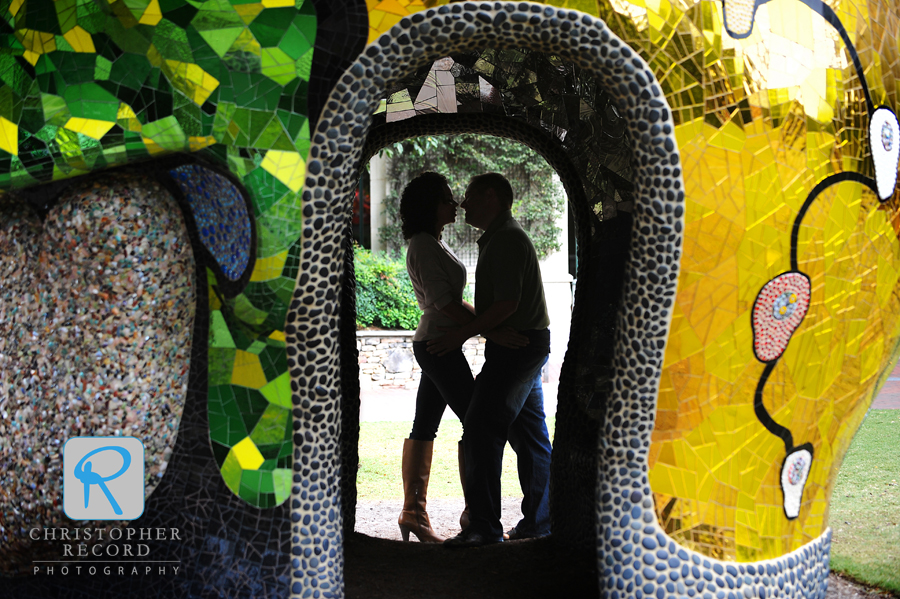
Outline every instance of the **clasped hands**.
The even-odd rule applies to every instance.
[[[428,341],[427,351],[431,354],[442,356],[461,347],[469,337],[458,327],[437,327],[446,334],[438,338]],[[495,328],[484,333],[483,336],[503,347],[511,349],[519,349],[528,345],[529,338],[511,327],[506,326]]]

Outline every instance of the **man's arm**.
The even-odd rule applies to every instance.
[[[499,325],[515,312],[518,307],[518,300],[502,300],[493,303],[485,312],[471,320],[459,328],[448,331],[441,337],[428,342],[428,352],[441,356],[460,347],[470,337],[493,329]],[[460,304],[460,310],[464,310]],[[451,318],[455,318],[448,314]]]
[[[500,327],[480,332],[484,337],[504,347],[511,349],[518,349],[529,344],[529,338],[508,326],[506,327]],[[462,326],[463,326],[475,319],[475,310],[473,306],[467,302],[458,303],[453,301],[440,310],[444,314]],[[439,327],[439,329],[444,331],[453,330],[452,328]]]

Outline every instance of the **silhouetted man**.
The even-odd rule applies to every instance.
[[[511,540],[549,535],[549,474],[551,447],[544,415],[541,370],[548,358],[550,346],[549,322],[537,256],[531,240],[512,216],[513,193],[509,182],[500,174],[490,173],[472,178],[461,206],[466,210],[466,223],[485,231],[478,241],[479,253],[475,283],[475,318],[467,324],[429,342],[428,352],[442,354],[458,347],[471,336],[499,327],[511,327],[528,338],[528,345],[517,349],[510,349],[488,340],[485,349],[485,363],[475,382],[475,388],[465,420],[463,442],[466,461],[466,497],[469,507],[470,525],[458,535],[444,542],[447,547],[469,547],[501,542],[504,538],[500,515],[502,453],[508,439],[517,454],[519,478],[524,497],[522,503],[523,519],[507,534]]]

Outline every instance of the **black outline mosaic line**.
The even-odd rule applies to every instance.
[[[877,184],[872,178],[860,173],[846,171],[828,176],[817,184],[809,194],[795,217],[791,230],[790,241],[790,258],[791,270],[799,272],[797,252],[799,233],[802,221],[810,207],[822,192],[829,187],[847,181],[857,182],[866,186],[877,194]]]
[[[793,438],[790,430],[774,421],[763,404],[763,394],[764,388],[772,371],[777,364],[777,360],[767,363],[763,372],[758,382],[754,398],[754,412],[761,423],[769,432],[783,440],[786,452],[789,453],[793,448]]]
[[[790,234],[790,272],[801,274],[809,280],[809,276],[798,269],[798,241],[800,228],[802,221],[812,204],[825,189],[845,181],[852,181],[865,185],[879,197],[876,180],[857,172],[842,172],[830,175],[818,183],[810,192],[795,217]],[[772,372],[800,324],[791,332],[785,345],[778,357],[766,363],[756,353],[756,333],[754,329],[754,355],[758,360],[767,364],[759,379],[754,396],[754,411],[757,418],[765,429],[785,443],[786,461],[792,452],[801,448],[793,447],[793,436],[788,428],[776,422],[767,411],[763,401],[764,388]],[[835,12],[820,0],[798,0],[824,18],[839,34],[851,58],[864,94],[869,118],[873,116],[875,109],[859,56],[844,26]],[[725,27],[729,34],[736,39],[745,39],[752,33],[757,8],[771,0],[755,1],[749,30],[743,34],[736,34],[729,28],[725,17]],[[758,294],[750,313],[751,327],[756,306],[764,285]],[[806,443],[802,447],[813,453],[812,444]],[[727,0],[723,0],[723,15],[728,15],[725,7]]]

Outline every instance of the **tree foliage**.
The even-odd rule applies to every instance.
[[[431,136],[409,139],[384,149],[384,153],[389,161],[389,176],[393,187],[384,201],[387,225],[381,228],[380,237],[386,248],[396,254],[405,244],[401,233],[399,215],[399,196],[406,184],[422,171],[432,170],[447,176],[455,199],[461,203],[468,183],[473,176],[489,172],[501,172],[511,183],[514,194],[513,215],[530,235],[540,259],[560,248],[560,230],[554,223],[563,212],[565,200],[559,186],[554,181],[554,171],[541,156],[526,146],[504,138],[467,134],[463,135]],[[464,211],[460,210],[456,222],[444,228],[444,238],[455,251],[472,244],[480,234],[464,223]]]
[[[383,256],[375,256],[368,250],[356,246],[354,252],[356,287],[356,324],[358,329],[374,326],[378,328],[416,330],[421,313],[418,307],[411,282],[405,268],[405,262]]]

